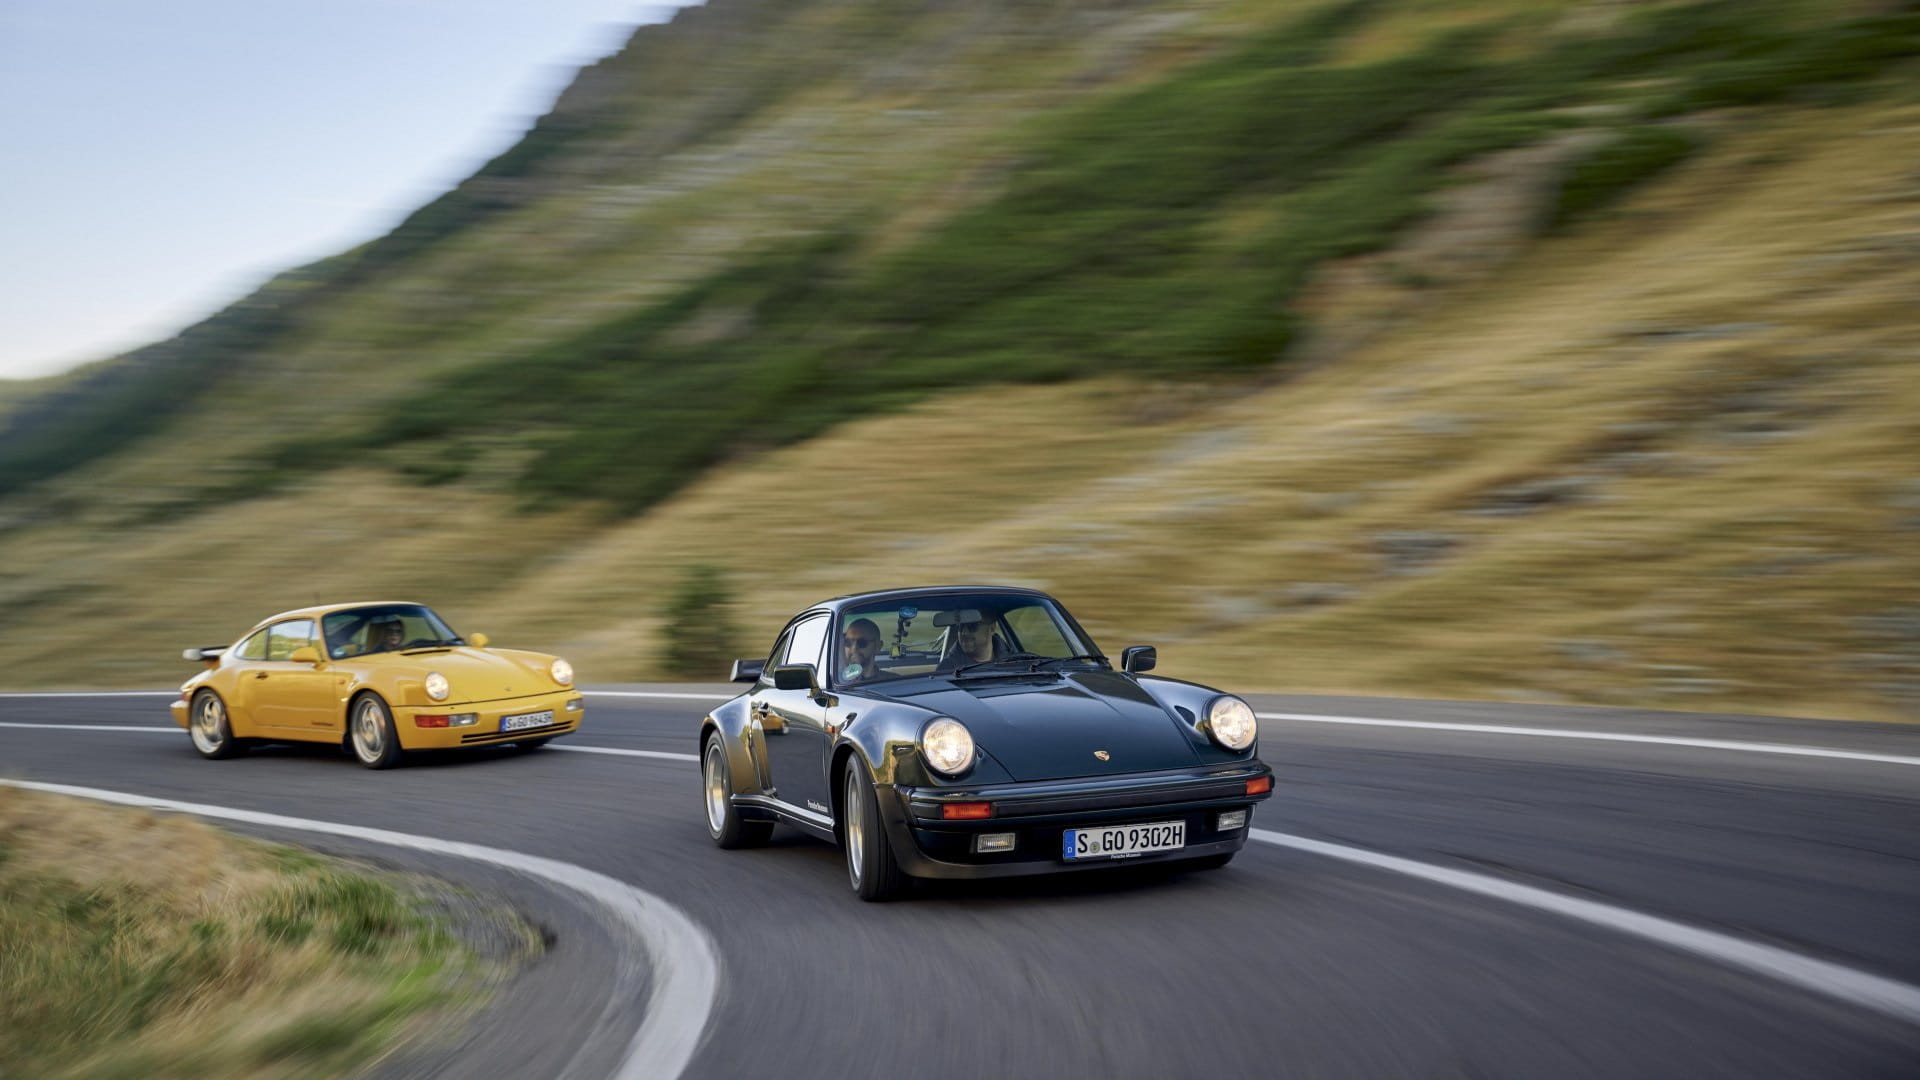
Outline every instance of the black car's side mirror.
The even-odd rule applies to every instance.
[[[1121,666],[1124,671],[1130,673],[1150,672],[1157,665],[1157,652],[1154,646],[1131,646],[1123,649],[1121,656]]]
[[[818,688],[814,665],[808,664],[790,664],[777,666],[773,672],[774,684],[777,689],[791,691],[796,690],[817,693]]]
[[[765,659],[737,659],[732,664],[729,681],[737,683],[750,683],[757,682],[763,673],[765,665]]]

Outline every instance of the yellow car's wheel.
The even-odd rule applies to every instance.
[[[216,692],[203,688],[191,700],[189,734],[196,751],[206,758],[216,760],[229,758],[245,752],[245,743],[233,736],[224,702]]]
[[[349,717],[349,739],[353,752],[362,765],[372,769],[386,769],[398,763],[402,754],[390,710],[385,702],[375,693],[366,693],[355,699],[351,707]]]

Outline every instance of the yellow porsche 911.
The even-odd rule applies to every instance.
[[[462,639],[430,608],[417,603],[375,602],[312,607],[286,612],[260,622],[231,647],[188,648],[184,658],[204,662],[208,668],[187,681],[171,707],[174,720],[189,732],[194,748],[205,758],[222,759],[241,753],[253,742],[298,741],[340,744],[370,769],[391,768],[405,751],[512,743],[529,750],[577,729],[584,712],[583,696],[574,688],[572,667],[563,659],[535,652],[489,648],[485,634]]]

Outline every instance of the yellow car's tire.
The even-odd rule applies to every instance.
[[[514,745],[522,752],[530,752],[538,750],[545,746],[550,741],[551,737],[522,740]]]
[[[709,737],[702,754],[702,776],[705,817],[710,837],[717,846],[723,849],[735,849],[762,846],[771,838],[773,822],[744,820],[731,800],[733,792],[727,758],[721,737],[717,732]]]
[[[244,741],[233,737],[230,721],[223,700],[212,689],[200,689],[192,699],[189,712],[189,734],[194,748],[202,757],[213,760],[227,759],[244,753],[247,747]]]
[[[402,754],[391,712],[385,701],[378,694],[367,692],[354,699],[348,711],[348,741],[350,749],[361,764],[370,769],[387,769],[399,763]]]

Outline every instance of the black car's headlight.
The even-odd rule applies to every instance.
[[[1208,706],[1206,719],[1208,735],[1222,747],[1238,752],[1250,748],[1257,735],[1257,720],[1250,706],[1237,697],[1223,696],[1215,699]]]
[[[967,771],[973,763],[975,755],[975,745],[970,733],[964,725],[950,718],[941,717],[933,720],[922,730],[919,741],[922,753],[931,768],[947,776],[957,776]]]

